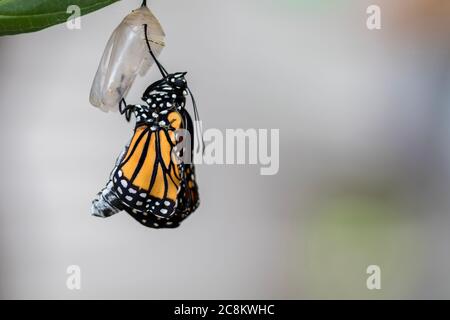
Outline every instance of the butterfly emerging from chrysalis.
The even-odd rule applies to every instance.
[[[129,122],[132,114],[136,117],[136,122],[133,137],[118,158],[106,186],[93,201],[91,211],[94,216],[103,217],[108,217],[121,211],[125,211],[143,225],[152,228],[175,228],[199,207],[199,196],[194,164],[188,160],[191,156],[186,157],[187,153],[193,154],[194,136],[194,124],[190,115],[186,109],[186,97],[190,95],[193,105],[195,120],[199,122],[196,103],[185,78],[186,72],[168,73],[158,60],[151,47],[148,35],[148,25],[144,24],[144,31],[148,52],[162,75],[162,79],[151,84],[145,91],[142,98],[145,104],[127,105],[123,97],[119,105],[119,109]]]

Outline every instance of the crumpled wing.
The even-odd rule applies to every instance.
[[[148,50],[145,39],[144,24],[148,24],[148,35],[151,47],[156,56],[160,54],[165,45],[165,34],[158,20],[146,6],[142,6],[125,17],[118,27],[114,31],[107,44],[101,60],[91,88],[90,97],[90,103],[94,106],[106,111],[117,111],[121,99],[125,98],[138,73],[143,77],[154,63]]]

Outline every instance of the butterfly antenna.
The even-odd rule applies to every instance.
[[[152,49],[150,45],[150,41],[148,37],[148,31],[147,33],[148,28],[148,24],[144,24],[144,30],[146,42],[148,48],[151,55],[153,59],[157,65],[159,70],[163,77],[165,77],[169,74],[168,73],[166,70],[158,60]]]
[[[198,142],[197,147],[197,151],[198,153],[200,146],[203,153],[204,152],[205,146],[204,142],[202,129],[201,122],[197,107],[196,101],[192,92],[188,86],[187,85],[187,89],[191,97],[192,102],[193,106],[195,122],[195,126],[197,133],[197,142]]]

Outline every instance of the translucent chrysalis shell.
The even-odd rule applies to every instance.
[[[125,17],[118,27],[113,32],[107,44],[93,82],[90,94],[90,103],[94,106],[106,111],[116,111],[121,100],[126,96],[138,73],[142,76],[146,74],[154,62],[149,53],[145,39],[144,24],[148,26],[148,36],[151,48],[157,57],[165,46],[164,40],[165,34],[158,20],[145,5],[135,10]]]

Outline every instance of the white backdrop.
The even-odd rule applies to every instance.
[[[382,0],[383,28],[379,31],[368,31],[365,24],[368,1],[348,1],[338,6],[334,1],[204,0],[149,2],[167,32],[167,46],[160,59],[170,71],[188,71],[188,80],[196,96],[205,128],[280,128],[280,174],[273,176],[259,176],[259,166],[198,166],[197,171],[202,202],[200,209],[177,230],[161,231],[144,228],[124,213],[106,220],[90,217],[90,202],[105,183],[116,157],[130,137],[132,128],[119,114],[105,114],[89,105],[88,98],[91,83],[109,34],[127,13],[141,2],[124,0],[82,18],[82,30],[69,30],[62,24],[37,33],[0,38],[0,148],[0,298],[138,298],[161,299],[172,298],[378,298],[449,297],[450,281],[445,277],[450,263],[448,256],[447,178],[448,166],[444,151],[448,145],[448,51],[448,9],[434,6],[435,1],[400,1],[394,6]],[[385,275],[382,292],[369,292],[365,287],[367,265],[380,264]],[[66,288],[66,267],[79,264],[82,272],[82,289],[74,292]],[[126,100],[136,104],[146,86],[159,77],[155,69],[145,79],[139,78]]]

